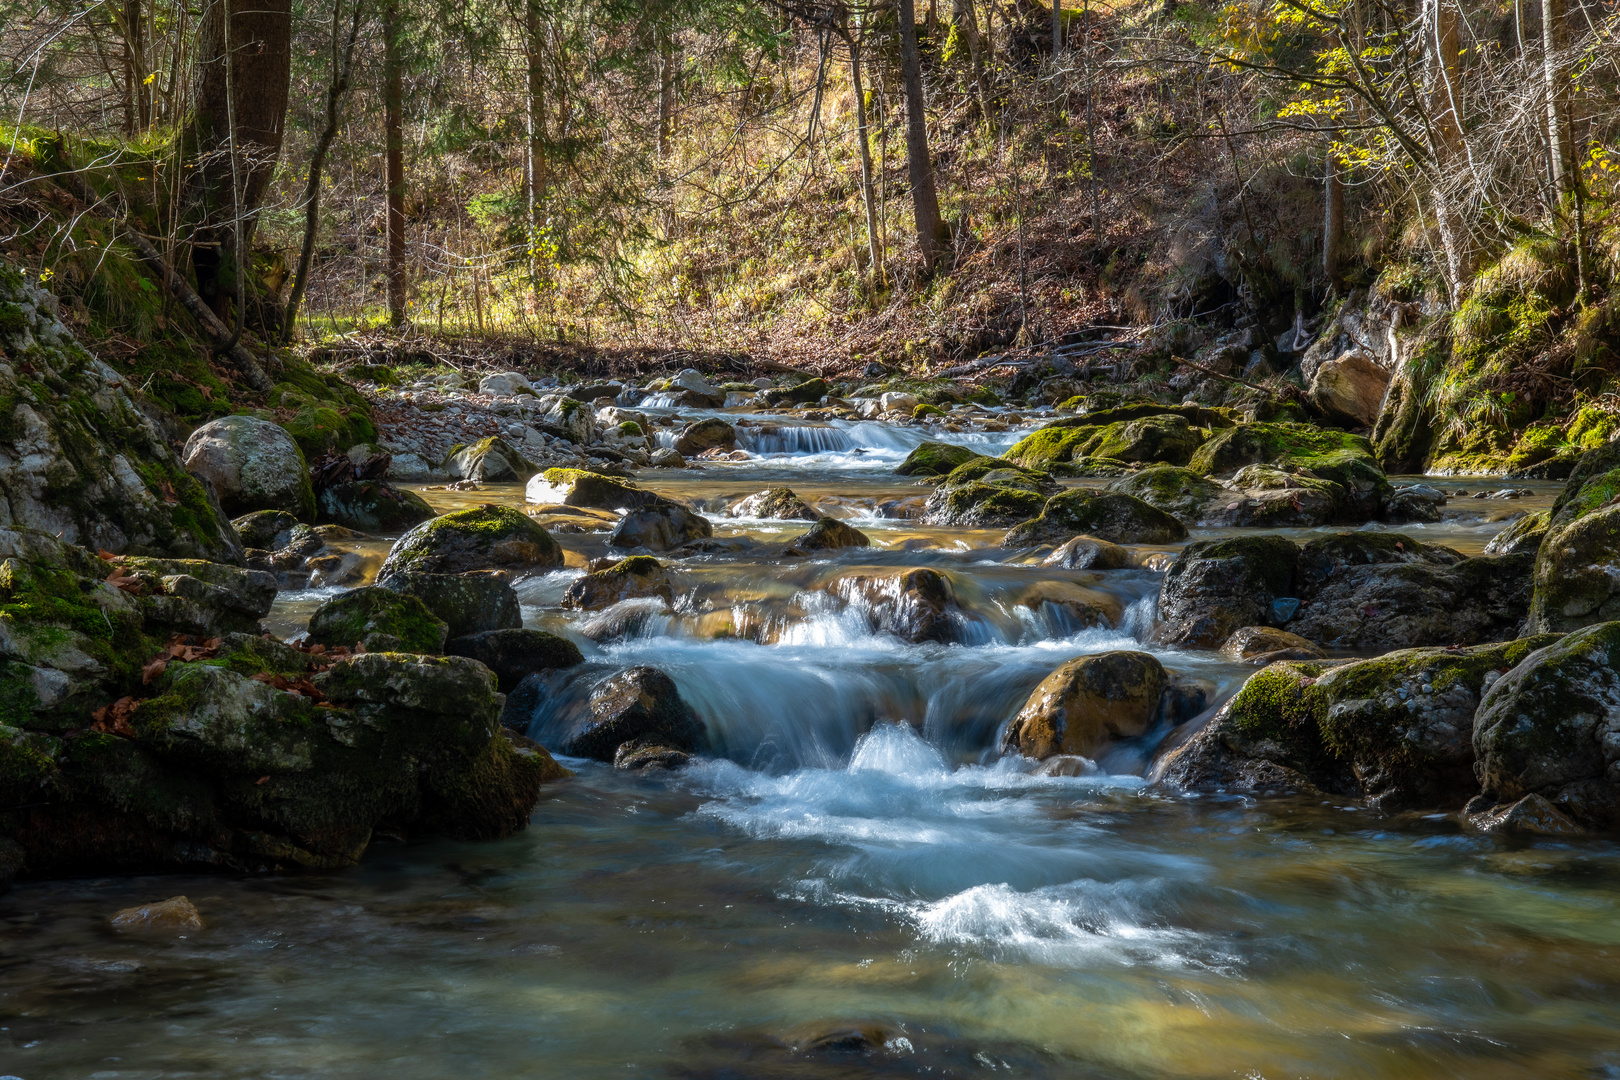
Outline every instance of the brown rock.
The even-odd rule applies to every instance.
[[[1077,535],[1065,543],[1043,562],[1043,566],[1071,569],[1116,569],[1128,566],[1130,562],[1129,550],[1119,545],[1087,535]]]
[[[111,922],[115,928],[129,930],[202,930],[204,925],[196,908],[186,896],[175,896],[163,901],[124,909],[112,915]]]
[[[1370,427],[1376,419],[1391,379],[1391,372],[1363,352],[1348,352],[1321,366],[1311,383],[1310,396],[1313,403],[1328,415],[1352,421],[1360,425]]]
[[[1492,807],[1483,811],[1468,814],[1469,821],[1484,832],[1508,832],[1541,835],[1578,835],[1586,831],[1560,811],[1545,797],[1532,793],[1509,805]]]
[[[1267,626],[1250,626],[1241,628],[1230,635],[1220,649],[1222,656],[1230,660],[1268,664],[1277,660],[1321,659],[1325,654],[1322,649],[1307,639],[1289,632]]]
[[[1094,757],[1115,739],[1144,734],[1156,720],[1169,677],[1157,659],[1147,653],[1118,651],[1071,660],[1058,668],[1036,688],[1009,727],[1003,741],[1003,751],[1016,750],[1029,757],[1043,759],[1059,754]]]

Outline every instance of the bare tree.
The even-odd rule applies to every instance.
[[[387,297],[391,325],[398,327],[406,322],[406,290],[404,190],[405,186],[403,151],[403,97],[400,17],[396,4],[388,3],[384,15],[384,97],[385,113],[386,257]]]
[[[919,249],[925,274],[933,274],[945,247],[946,230],[940,213],[927,137],[926,103],[916,29],[914,0],[899,0],[899,20],[902,78],[907,110],[907,133],[906,138],[908,169]]]

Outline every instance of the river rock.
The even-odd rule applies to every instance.
[[[1119,569],[1130,565],[1130,553],[1126,548],[1092,536],[1078,535],[1067,541],[1042,562],[1043,566],[1067,569]]]
[[[1003,752],[1015,750],[1037,760],[1060,754],[1097,758],[1115,739],[1144,735],[1157,719],[1169,677],[1157,659],[1147,653],[1120,651],[1071,660],[1054,671],[1034,691],[1003,734]]]
[[[691,753],[645,739],[620,744],[613,757],[613,767],[618,770],[643,772],[653,770],[668,770],[682,767],[690,762]]]
[[[704,726],[681,697],[678,689],[668,675],[651,667],[641,666],[624,670],[602,681],[591,692],[588,717],[582,719],[564,741],[562,751],[570,755],[612,761],[619,746],[632,740],[691,752],[697,750],[704,741]]]
[[[418,494],[377,481],[352,481],[324,487],[317,495],[317,520],[368,533],[388,534],[404,531],[435,516],[432,507]]]
[[[441,574],[412,571],[393,571],[379,575],[376,585],[420,600],[439,619],[447,624],[450,637],[457,638],[488,631],[517,628],[522,625],[520,604],[515,591],[501,574],[473,572],[458,574]]]
[[[135,405],[123,377],[85,351],[55,315],[56,300],[13,269],[0,266],[0,357],[25,358],[33,373],[19,374],[12,361],[0,360],[0,529],[36,530],[94,550],[168,557],[197,558],[241,564],[242,547],[210,487],[183,468],[158,426]]]
[[[542,411],[532,421],[547,434],[582,446],[588,446],[593,440],[596,428],[593,412],[588,406],[569,396],[558,394],[549,394],[541,397],[538,403]]]
[[[1363,351],[1351,351],[1321,365],[1310,383],[1309,396],[1312,403],[1330,418],[1370,429],[1377,418],[1392,377],[1390,370],[1382,366]]]
[[[368,651],[436,654],[442,651],[448,635],[448,624],[432,612],[420,599],[377,586],[367,586],[348,591],[321,604],[311,616],[306,641],[312,645],[355,647],[362,644]]]
[[[566,638],[542,631],[522,628],[507,628],[487,631],[450,639],[444,646],[445,654],[470,658],[485,665],[497,676],[499,693],[511,694],[525,677],[532,673],[569,668],[584,662],[579,648]]]
[[[273,550],[286,546],[291,538],[294,528],[301,525],[297,517],[285,511],[266,510],[255,512],[233,519],[231,523],[246,548]]]
[[[1172,516],[1130,495],[1077,488],[1065,491],[1046,500],[1038,517],[1025,521],[1008,531],[1002,542],[1004,547],[1015,548],[1065,542],[1071,536],[1081,533],[1120,544],[1158,544],[1171,543],[1187,538],[1187,529]]]
[[[1490,556],[1527,553],[1534,554],[1538,551],[1550,528],[1551,510],[1544,510],[1521,515],[1515,519],[1485,545],[1484,554]]]
[[[1551,510],[1547,534],[1537,552],[1534,575],[1534,594],[1529,615],[1530,627],[1536,631],[1567,631],[1620,618],[1620,497],[1620,443],[1612,443],[1582,456]]]
[[[913,394],[895,391],[882,393],[879,397],[879,408],[882,413],[897,413],[909,418],[913,414],[919,403],[918,398]]]
[[[811,378],[793,386],[765,389],[760,392],[759,396],[767,405],[776,406],[791,404],[814,404],[830,393],[829,385],[821,378]]]
[[[635,507],[661,502],[662,498],[623,478],[571,468],[551,468],[529,479],[525,494],[525,502],[546,505],[559,505],[611,510]]]
[[[706,518],[671,500],[662,501],[632,510],[623,517],[607,539],[608,546],[624,549],[644,548],[651,551],[666,551],[697,540],[712,537],[712,526]]]
[[[732,516],[779,520],[799,520],[818,521],[822,515],[796,495],[789,487],[775,487],[746,498],[731,507],[730,512]]]
[[[686,425],[675,438],[674,449],[681,454],[688,457],[699,455],[711,450],[731,451],[736,447],[736,433],[732,425],[717,417],[709,417]]]
[[[1232,475],[1247,465],[1269,464],[1287,471],[1308,470],[1311,475],[1335,484],[1343,491],[1343,514],[1361,521],[1376,519],[1391,488],[1368,441],[1360,436],[1293,423],[1248,423],[1217,431],[1194,453],[1187,466],[1206,476]]]
[[[908,454],[895,471],[897,475],[944,476],[959,466],[982,455],[963,446],[936,442],[923,442]]]
[[[670,382],[669,391],[678,395],[678,403],[691,407],[702,408],[723,408],[726,393],[709,382],[696,369],[688,368],[679,372]]]
[[[257,510],[283,510],[305,521],[314,520],[315,508],[308,468],[301,450],[284,428],[270,421],[246,415],[233,415],[214,420],[191,433],[181,454],[185,470],[210,482],[224,511],[235,516]]]
[[[1039,514],[1046,504],[1047,497],[1020,484],[974,481],[955,485],[943,485],[930,494],[925,503],[921,520],[926,524],[974,528],[1003,528]]]
[[[655,468],[682,468],[686,466],[685,458],[672,448],[661,447],[650,452],[649,459],[649,466]]]
[[[498,397],[512,397],[522,394],[534,394],[534,388],[526,376],[516,370],[485,375],[478,383],[478,393]]]
[[[832,585],[832,591],[865,614],[871,633],[886,633],[915,644],[927,641],[946,643],[956,640],[955,595],[949,577],[929,568],[914,568],[893,576],[854,575],[840,579]]]
[[[447,574],[494,569],[525,570],[554,568],[563,564],[562,550],[544,529],[518,510],[489,504],[445,514],[415,527],[394,544],[380,572],[380,576],[406,571]]]
[[[788,541],[788,548],[806,552],[833,550],[854,547],[870,547],[871,541],[867,535],[847,524],[830,517],[821,517],[805,532]]]
[[[205,926],[195,905],[185,895],[171,897],[165,900],[123,909],[111,916],[110,923],[115,929],[128,930],[201,931]]]
[[[1220,654],[1230,660],[1261,664],[1268,664],[1282,660],[1302,660],[1321,659],[1325,654],[1316,644],[1301,636],[1267,626],[1248,626],[1233,632],[1221,646]]]
[[[1006,459],[1030,468],[1044,468],[1084,458],[1105,458],[1114,461],[1185,465],[1205,437],[1182,415],[1164,413],[1098,423],[1090,417],[1059,421],[1031,433],[1006,452]]]
[[[1533,793],[1507,804],[1495,804],[1487,797],[1481,797],[1465,809],[1465,815],[1473,826],[1484,832],[1547,836],[1561,836],[1580,835],[1586,831],[1541,795]]]
[[[590,573],[576,580],[570,585],[561,602],[562,607],[577,610],[600,610],[629,599],[660,598],[667,604],[673,603],[673,590],[668,571],[655,558],[648,556],[634,556],[621,560],[610,568]]]
[[[1589,828],[1612,829],[1620,825],[1620,621],[1587,626],[1531,654],[1493,684],[1479,707],[1472,737],[1484,794],[1499,802],[1512,802],[1532,793],[1546,796],[1559,810]]]
[[[491,436],[470,445],[454,449],[445,464],[451,479],[481,482],[519,482],[534,472],[534,467],[522,454],[500,438]]]
[[[1292,583],[1299,554],[1298,545],[1281,536],[1244,536],[1224,540],[1194,542],[1183,549],[1168,569],[1161,587],[1154,640],[1167,644],[1215,647],[1241,628],[1273,622],[1273,605],[1278,598],[1292,596]]]

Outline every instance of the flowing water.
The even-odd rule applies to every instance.
[[[1145,787],[1140,772],[1163,730],[1121,745],[1084,776],[1054,776],[995,753],[999,730],[1045,673],[1075,655],[1143,646],[1166,548],[1118,572],[1054,571],[996,547],[998,533],[926,528],[904,515],[923,491],[891,470],[920,433],[862,423],[751,433],[750,460],[641,479],[710,513],[721,550],[672,563],[678,602],[565,614],[556,602],[588,560],[606,553],[602,534],[560,533],[570,568],[518,583],[527,623],[573,636],[588,663],[545,680],[529,733],[547,742],[605,673],[638,662],[665,669],[706,722],[716,755],[675,774],[633,775],[566,758],[578,777],[548,786],[526,833],[494,844],[380,841],[353,871],[246,878],[170,876],[22,884],[0,901],[0,1073],[23,1077],[689,1077],[1020,1076],[1043,1077],[1620,1077],[1620,847],[1606,840],[1532,841],[1469,834],[1450,815],[1383,816],[1349,804],[1189,796]],[[804,524],[730,519],[725,506],[784,481],[809,501],[869,533],[874,548],[807,560],[774,555]],[[955,591],[951,644],[910,644],[890,633],[883,582],[914,566],[947,574]],[[1454,499],[1444,523],[1402,531],[1476,553],[1510,514],[1547,505],[1558,485],[1514,483],[1534,493],[1517,501]],[[106,925],[112,910],[184,892],[208,923],[187,937],[120,934]],[[1252,671],[1203,653],[1155,650],[1171,671],[1203,682],[1215,702]],[[523,500],[518,486],[425,495],[439,507]],[[284,594],[272,624],[290,634],[326,593]],[[960,436],[993,453],[1017,433]],[[1449,478],[1444,488],[1496,489],[1503,483]]]

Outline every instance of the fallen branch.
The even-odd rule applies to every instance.
[[[1267,395],[1276,398],[1281,396],[1276,391],[1266,387],[1247,382],[1235,377],[1217,372],[1208,367],[1180,357],[1172,355],[1170,359],[1175,362],[1200,371],[1217,378],[1234,383]]]
[[[234,334],[202,300],[183,277],[176,273],[156,247],[126,221],[123,235],[140,258],[201,327],[216,352],[228,355],[253,390],[267,393],[273,385],[256,358],[239,341],[233,342]],[[89,205],[94,206],[101,200],[76,171],[69,170],[59,175],[67,177],[76,194]]]

